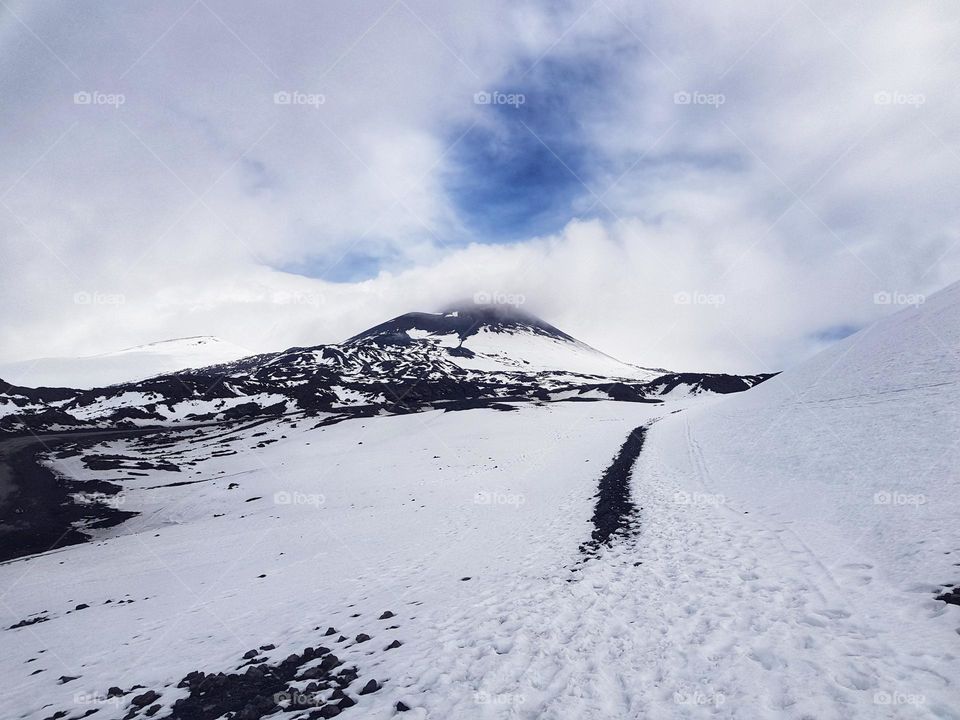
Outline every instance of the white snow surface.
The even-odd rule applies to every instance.
[[[906,592],[960,577],[955,564],[960,562],[960,379],[960,283],[928,299],[927,304],[902,311],[839,342],[801,366],[778,375],[750,391],[729,396],[716,405],[703,405],[658,426],[664,443],[694,482],[689,489],[722,494],[739,508],[788,526],[828,568],[869,563],[875,572],[861,572],[863,584],[877,573]]]
[[[451,356],[451,362],[467,369],[486,371],[524,371],[529,372],[556,371],[641,381],[648,381],[662,375],[663,371],[653,370],[627,364],[603,353],[580,341],[557,338],[525,330],[503,332],[482,328],[479,332],[466,338],[461,345],[477,355],[473,358]]]
[[[933,599],[940,586],[960,582],[958,411],[960,285],[844,340],[821,355],[741,395],[672,401],[659,405],[608,402],[523,404],[514,413],[485,409],[357,419],[311,430],[312,422],[285,418],[225,434],[215,429],[190,429],[175,446],[145,452],[180,465],[182,472],[150,470],[142,477],[115,470],[80,470],[76,458],[52,461],[59,472],[123,484],[122,508],[141,513],[88,543],[0,565],[0,628],[46,611],[48,621],[1,633],[6,715],[38,720],[63,707],[79,717],[110,686],[143,685],[161,692],[165,707],[187,693],[175,684],[191,670],[235,672],[245,650],[271,642],[273,663],[306,646],[328,645],[361,674],[348,692],[359,701],[344,718],[393,718],[398,700],[411,707],[409,718],[838,718],[960,718],[960,608]],[[596,482],[631,429],[652,422],[631,479],[634,500],[640,507],[640,530],[585,562],[577,547],[589,538]],[[329,624],[349,638],[367,632],[371,642],[332,644],[320,635]],[[105,442],[96,452],[145,455],[134,440]],[[131,695],[117,704],[99,702],[98,720],[124,717]],[[354,689],[373,677],[384,684],[378,692],[358,697]],[[402,647],[382,651],[395,638]]]
[[[199,368],[233,361],[253,354],[249,350],[212,336],[197,336],[163,341],[98,355],[81,357],[53,357],[0,364],[0,378],[11,384],[28,387],[64,387],[87,389],[146,379],[158,375],[191,368]]]

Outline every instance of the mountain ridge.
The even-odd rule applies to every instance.
[[[89,389],[10,387],[0,395],[0,433],[17,433],[99,428],[125,428],[211,422],[297,413],[320,417],[381,412],[404,413],[430,408],[458,409],[507,402],[546,402],[580,400],[609,400],[658,403],[668,394],[728,393],[748,389],[771,376],[766,374],[742,376],[706,373],[675,373],[629,365],[606,355],[531,314],[512,308],[481,306],[438,313],[406,313],[379,324],[340,343],[293,348]]]

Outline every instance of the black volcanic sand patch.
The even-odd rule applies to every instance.
[[[179,472],[180,468],[175,464],[168,462],[153,462],[140,458],[135,458],[123,455],[101,454],[84,456],[82,462],[86,468],[97,470],[163,470]]]
[[[631,431],[612,462],[606,469],[600,479],[592,521],[594,528],[591,534],[591,539],[580,547],[581,552],[588,556],[596,553],[602,545],[609,545],[615,535],[629,533],[635,529],[638,508],[631,499],[630,484],[630,473],[643,447],[647,428],[642,426]]]
[[[505,400],[510,400],[514,402],[520,402],[526,399],[522,397],[516,397],[504,398],[494,397],[492,398],[471,398],[459,400],[447,401],[437,401],[433,404],[439,409],[442,409],[446,412],[474,409],[491,409],[506,412],[516,411],[519,408],[502,401]]]
[[[174,720],[214,720],[225,716],[241,720],[255,720],[281,711],[312,720],[335,717],[357,704],[357,700],[346,692],[354,682],[358,687],[351,693],[359,695],[377,691],[383,686],[374,679],[369,679],[362,685],[358,682],[359,672],[355,666],[344,667],[344,662],[327,647],[306,647],[301,653],[294,653],[277,663],[270,663],[255,649],[244,654],[242,669],[231,673],[194,671],[186,675],[175,687],[189,691],[188,697],[178,699],[166,708],[162,716]],[[149,707],[159,701],[162,709],[162,693],[155,690],[147,690],[131,699],[124,720],[150,715]],[[263,647],[273,649],[272,644]]]
[[[38,457],[48,449],[38,442],[21,447],[0,459],[6,466],[16,486],[0,506],[0,562],[83,542],[90,537],[75,526],[79,524],[93,528],[112,527],[137,514],[100,503],[77,503],[70,494],[82,491],[113,495],[122,491],[120,486],[100,481],[85,483],[62,478],[41,463]]]
[[[20,437],[0,442],[0,471],[11,485],[7,494],[0,501],[0,562],[85,542],[91,537],[80,528],[105,528],[120,524],[138,513],[121,510],[109,504],[95,502],[79,503],[72,496],[75,492],[98,493],[109,496],[118,494],[123,489],[120,485],[100,480],[81,481],[60,476],[42,464],[41,455],[69,444],[75,447],[68,453],[75,456],[82,445],[93,444],[158,430],[138,430],[134,431],[67,433],[30,438]],[[59,456],[67,455],[65,449]]]

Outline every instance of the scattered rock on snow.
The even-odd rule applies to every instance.
[[[141,708],[153,703],[161,696],[155,690],[148,690],[147,692],[136,696],[132,699],[131,704],[136,707]]]
[[[360,695],[364,695],[373,693],[378,691],[382,687],[375,679],[370,679],[359,692]]]

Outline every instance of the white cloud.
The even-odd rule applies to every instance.
[[[685,369],[775,369],[818,347],[816,333],[835,326],[862,324],[891,309],[872,303],[877,290],[928,292],[960,276],[958,193],[960,102],[956,95],[958,13],[948,2],[915,8],[888,1],[861,8],[811,2],[773,8],[765,3],[620,3],[594,4],[435,3],[284,5],[215,2],[166,4],[133,14],[117,4],[10,3],[46,47],[10,15],[3,22],[2,108],[0,316],[0,359],[98,352],[174,336],[212,334],[260,350],[339,340],[392,314],[428,309],[483,289],[522,293],[552,323],[627,361]],[[459,169],[449,148],[457,129],[500,120],[471,102],[475,91],[538,82],[526,69],[541,55],[544,62],[597,63],[598,77],[579,107],[571,80],[578,144],[592,164],[563,232],[509,246],[475,244],[444,184]],[[362,282],[332,283],[277,270],[302,267],[317,275],[353,253],[385,258],[389,270]],[[124,94],[122,107],[75,105],[78,90]],[[723,94],[720,107],[674,104],[681,91]],[[277,91],[323,94],[323,104],[275,105]],[[923,96],[923,104],[876,104],[880,92]],[[724,296],[723,304],[676,304],[676,293]],[[75,304],[77,292],[122,297],[122,302]]]

